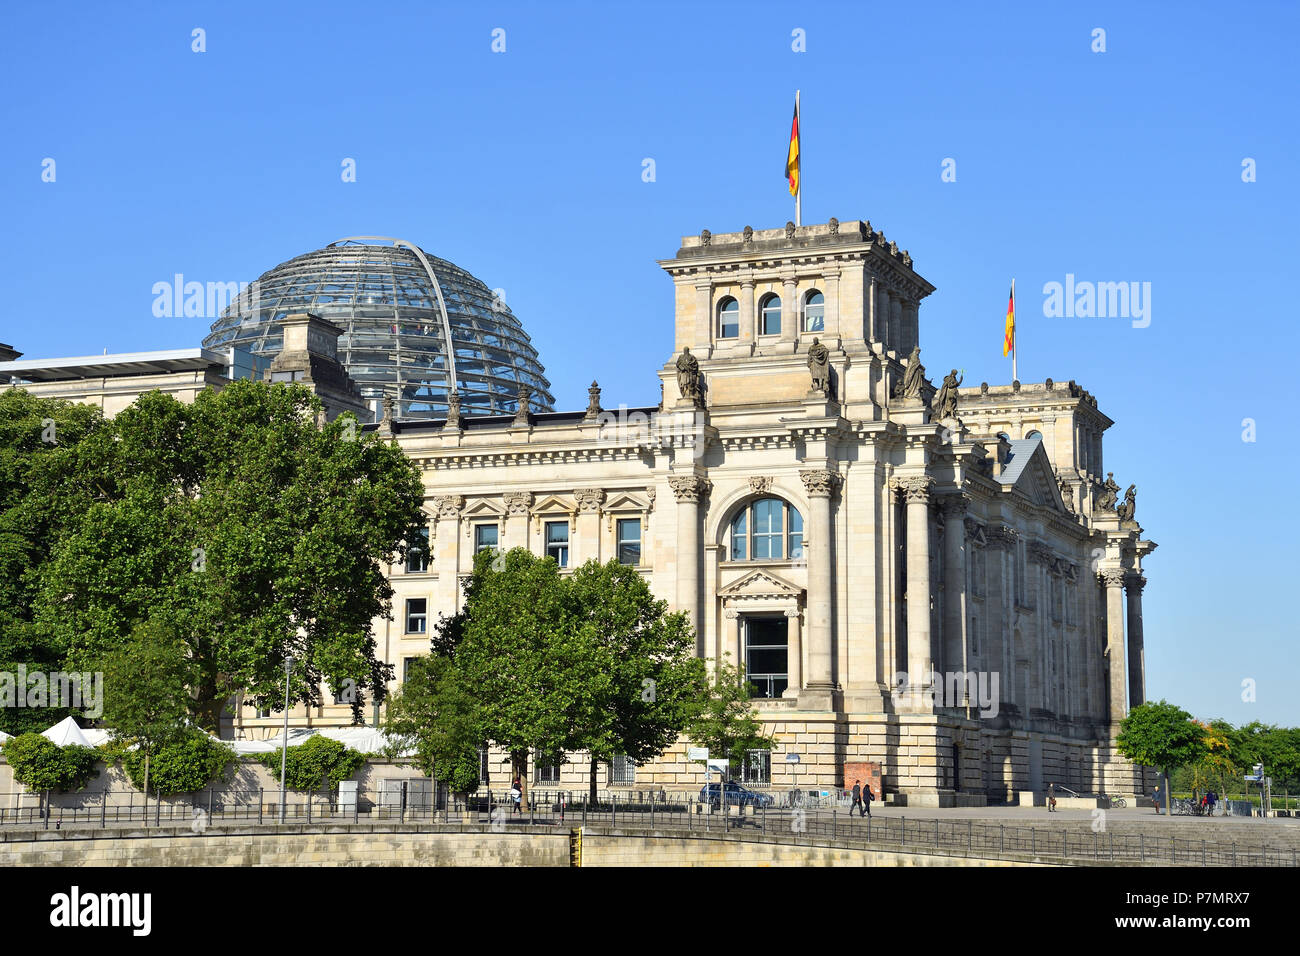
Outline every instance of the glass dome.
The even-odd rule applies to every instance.
[[[503,414],[516,412],[520,387],[531,389],[530,408],[536,412],[553,410],[553,399],[538,354],[517,318],[483,282],[451,263],[435,257],[402,240],[366,236],[347,238],[293,259],[265,273],[222,313],[203,342],[205,348],[222,349],[234,346],[271,359],[283,346],[279,320],[295,312],[312,312],[340,327],[339,358],[374,407],[385,394],[397,401],[396,417],[444,419],[450,389],[458,390],[462,414]],[[449,365],[449,341],[455,358]]]

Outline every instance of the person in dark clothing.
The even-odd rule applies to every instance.
[[[861,810],[863,805],[862,796],[862,790],[860,784],[856,779],[851,790],[852,798],[852,804],[850,808],[850,817],[855,807]]]
[[[1047,795],[1048,808],[1049,812],[1056,812],[1056,804],[1055,787],[1054,783],[1049,783]]]
[[[869,783],[863,789],[863,815],[871,817],[870,805],[876,799]]]

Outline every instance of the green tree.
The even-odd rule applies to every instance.
[[[1117,749],[1127,758],[1140,766],[1156,767],[1163,771],[1167,811],[1169,803],[1169,775],[1172,768],[1192,764],[1203,758],[1207,752],[1204,729],[1193,720],[1190,714],[1175,705],[1162,700],[1154,703],[1146,703],[1133,708],[1123,721],[1116,739]]]
[[[728,655],[716,663],[714,678],[702,706],[687,728],[687,735],[696,745],[706,747],[713,758],[722,757],[727,758],[731,774],[741,769],[747,753],[751,750],[771,750],[775,745],[775,738],[765,733],[752,704],[749,681],[744,678],[743,668],[731,664]]]
[[[121,760],[124,771],[133,785],[147,793],[149,788],[148,763],[152,760],[152,786],[156,794],[164,797],[201,790],[223,774],[226,768],[238,759],[233,749],[196,728],[189,728],[177,736],[167,737],[152,754],[147,755],[139,749],[123,751]]]
[[[41,795],[41,810],[45,812],[47,791],[70,792],[83,789],[92,778],[99,775],[96,766],[102,756],[96,749],[77,745],[69,745],[61,748],[39,733],[28,732],[13,737],[4,742],[2,752],[11,769],[14,779]]]
[[[388,615],[392,592],[384,574],[387,565],[402,558],[422,523],[423,486],[417,469],[396,445],[359,431],[349,415],[318,428],[319,401],[302,386],[236,381],[219,392],[205,390],[189,406],[159,392],[150,392],[74,446],[82,480],[94,484],[97,494],[69,531],[56,542],[36,599],[36,624],[67,648],[72,663],[98,661],[127,641],[136,625],[148,619],[168,626],[185,641],[191,673],[191,710],[200,726],[215,733],[224,705],[240,690],[257,706],[283,706],[283,659],[288,651],[295,657],[290,700],[312,706],[320,704],[320,686],[352,692],[354,719],[362,720],[367,689],[381,699],[392,668],[376,658],[372,621]]]
[[[479,747],[485,739],[480,718],[477,694],[463,679],[451,657],[427,654],[412,661],[405,681],[389,702],[385,730],[394,742],[389,756],[396,757],[399,752],[413,747],[415,765],[425,774],[446,782],[454,793],[473,793],[479,785]]]
[[[187,688],[191,675],[184,643],[166,626],[157,622],[148,622],[136,628],[128,642],[110,652],[104,662],[104,701],[103,720],[112,730],[113,739],[134,747],[132,759],[143,763],[141,790],[148,796],[150,759],[162,748],[187,736],[190,697]]]
[[[319,789],[328,782],[336,784],[351,778],[365,764],[365,755],[348,748],[342,742],[318,735],[307,738],[303,744],[287,748],[284,754],[287,789],[305,791]],[[274,778],[280,780],[281,751],[260,754],[257,759],[269,768]]]
[[[487,550],[477,555],[460,620],[447,629],[455,636],[454,659],[459,676],[478,698],[481,733],[510,752],[513,773],[522,781],[527,798],[527,762],[530,749],[540,758],[559,762],[565,753],[586,747],[590,740],[592,700],[608,699],[612,677],[576,618],[556,562],[516,548],[501,556]]]
[[[44,567],[57,541],[86,509],[96,491],[78,470],[77,446],[87,436],[103,426],[102,414],[92,406],[39,398],[20,388],[0,390],[0,670],[13,674],[21,663],[28,669],[48,672],[59,669],[67,651],[66,640],[34,626],[34,605]],[[69,708],[0,708],[0,730],[13,734],[40,730],[76,712]]]
[[[633,568],[613,561],[602,565],[592,560],[577,569],[564,583],[573,619],[579,623],[581,637],[589,643],[600,668],[608,679],[593,687],[583,688],[585,702],[583,722],[584,746],[590,751],[589,800],[597,800],[597,764],[621,755],[641,764],[660,756],[674,742],[696,714],[709,688],[705,663],[695,656],[695,635],[684,613],[667,613],[667,602],[655,598],[642,575]]]

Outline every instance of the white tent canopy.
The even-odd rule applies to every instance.
[[[73,718],[69,716],[55,725],[42,732],[42,735],[60,747],[72,745],[78,745],[88,747],[94,746],[86,736]]]

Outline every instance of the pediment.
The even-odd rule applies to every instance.
[[[650,508],[650,499],[642,492],[617,490],[609,492],[602,508],[606,511],[644,511]]]
[[[1024,495],[1034,504],[1067,516],[1069,512],[1065,506],[1055,474],[1043,445],[1039,441],[1029,454],[1028,460],[1018,470],[1009,486],[1004,483],[1004,488],[1017,491]]]
[[[577,504],[571,499],[558,495],[543,495],[535,502],[530,510],[535,515],[539,514],[563,512],[570,515],[578,510]]]
[[[492,499],[484,498],[472,498],[462,512],[462,518],[468,519],[479,518],[499,518],[505,515],[505,509],[500,503]]]
[[[770,571],[759,569],[754,569],[718,591],[719,596],[725,598],[756,598],[763,597],[794,598],[801,594],[803,590]]]

